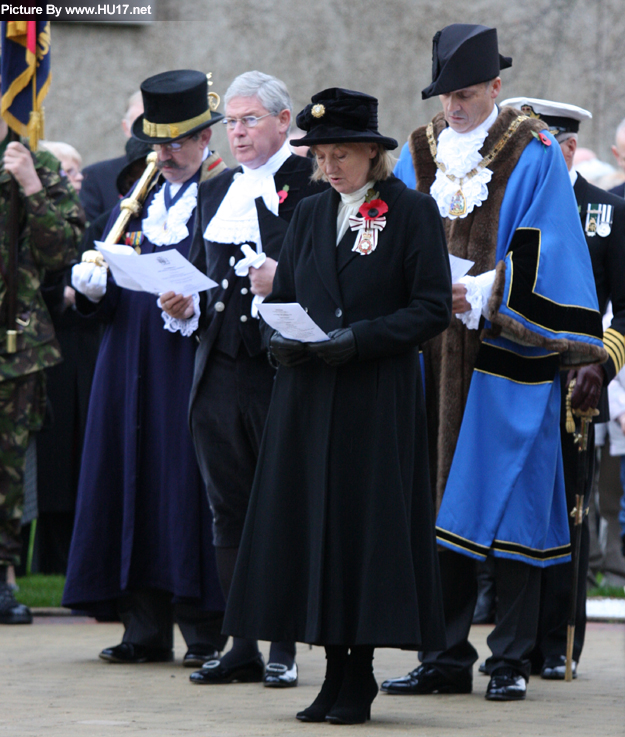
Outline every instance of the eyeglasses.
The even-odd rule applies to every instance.
[[[223,118],[222,123],[230,130],[234,130],[238,122],[241,122],[245,128],[255,128],[260,120],[266,117],[276,115],[273,113],[268,113],[261,116],[248,115],[241,118]]]
[[[187,141],[191,139],[188,137],[180,140],[165,144],[153,144],[152,147],[154,151],[158,152],[163,150],[169,153],[174,152],[179,152]]]

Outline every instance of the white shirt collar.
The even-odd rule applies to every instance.
[[[578,175],[577,171],[573,168],[570,168],[572,169],[568,172],[572,187],[573,186],[574,186],[576,182]]]

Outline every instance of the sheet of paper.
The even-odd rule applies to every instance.
[[[324,341],[330,339],[309,316],[299,303],[271,304],[262,303],[257,307],[265,322],[279,332],[285,338],[308,343]]]
[[[118,285],[124,288],[156,294],[172,291],[187,296],[195,292],[199,292],[218,286],[215,282],[203,274],[178,251],[174,249],[148,254],[138,255],[132,246],[106,244],[95,241],[96,248],[101,251]]]
[[[474,262],[469,260],[454,256],[450,254],[449,257],[451,269],[452,284],[458,283],[459,279],[466,275],[474,264]]]

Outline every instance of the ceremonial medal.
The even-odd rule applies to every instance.
[[[377,231],[369,229],[365,229],[360,232],[352,251],[364,255],[369,255],[377,246]]]
[[[349,219],[350,229],[354,231],[359,231],[359,235],[351,251],[364,255],[368,255],[375,251],[378,241],[378,231],[382,231],[386,224],[385,214],[388,210],[388,205],[383,201],[378,198],[378,193],[372,190],[368,190],[366,202],[358,209],[359,216],[351,216]]]
[[[452,198],[450,204],[450,215],[455,217],[459,217],[463,216],[466,212],[467,207],[465,198],[463,193],[460,188]]]
[[[133,246],[135,251],[139,254],[141,254],[141,250],[140,245],[142,241],[143,237],[143,231],[135,231],[133,232],[126,232],[124,242],[126,245]]]
[[[613,217],[613,206],[606,204],[589,204],[587,211],[585,230],[587,236],[592,237],[595,235],[602,237],[607,237],[611,232],[611,228]]]

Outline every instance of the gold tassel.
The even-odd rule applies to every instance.
[[[575,433],[575,423],[572,412],[571,403],[572,394],[576,383],[576,379],[572,379],[568,387],[565,403],[566,413],[566,429],[567,433]]]
[[[44,123],[44,110],[42,107],[41,111],[31,111],[28,124],[29,142],[31,151],[37,151],[38,141],[45,138]]]

